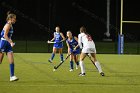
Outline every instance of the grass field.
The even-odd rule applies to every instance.
[[[89,60],[88,57],[85,61],[86,71],[86,76],[84,77],[79,77],[78,74],[80,71],[80,69],[69,72],[69,62],[67,61],[55,72],[51,71],[53,70],[53,66],[59,63],[59,58],[57,54],[54,60],[54,64],[51,64],[47,62],[47,61],[51,54],[43,53],[15,53],[15,61],[16,65],[15,72],[16,76],[18,76],[20,80],[16,82],[9,82],[9,67],[7,59],[7,57],[5,56],[2,64],[0,64],[0,93],[139,93],[140,91],[140,55],[123,55],[103,54],[97,54],[97,57],[100,62],[104,72],[105,72],[106,77],[101,77],[95,68]]]

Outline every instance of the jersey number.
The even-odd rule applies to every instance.
[[[92,37],[89,35],[87,35],[87,37],[88,41],[92,41]]]

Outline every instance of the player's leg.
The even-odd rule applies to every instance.
[[[0,40],[0,64],[1,64],[4,56],[4,52],[6,47],[6,41],[2,40]]]
[[[63,48],[59,48],[59,51],[61,62],[63,62],[63,50],[62,52]]]
[[[84,62],[83,61],[86,56],[86,54],[85,53],[81,53],[80,56],[80,60],[79,64],[81,69],[81,74],[80,72],[79,76],[85,76],[85,69]]]
[[[0,52],[0,65],[2,63],[4,55],[4,53]]]
[[[75,54],[77,55],[74,55],[74,60],[76,64],[76,69],[78,69],[79,63],[79,54]]]
[[[51,55],[51,58],[48,60],[51,64],[55,56],[57,49],[56,47],[53,47],[53,51]]]
[[[8,52],[7,54],[10,65],[10,81],[15,81],[19,79],[14,75],[14,67],[15,69],[14,61],[14,57],[13,52]]]
[[[76,65],[76,69],[78,69],[79,63],[79,55],[81,51],[79,50],[81,49],[77,49],[74,53],[74,58]]]
[[[96,53],[91,53],[91,55],[94,59],[94,63],[98,70],[101,75],[104,76],[104,74],[102,70],[101,66],[99,62],[96,58]]]
[[[74,57],[72,53],[70,56],[70,71],[73,71],[74,67],[73,58]]]

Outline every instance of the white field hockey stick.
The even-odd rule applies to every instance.
[[[47,43],[55,43],[57,42],[49,41],[48,39]]]
[[[49,41],[48,39],[47,43],[60,43],[64,41],[57,42]]]

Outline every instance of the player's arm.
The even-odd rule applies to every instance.
[[[55,38],[53,38],[49,41],[53,42]]]
[[[50,40],[48,40],[48,43],[53,42],[55,39],[55,35],[52,36],[54,37]]]
[[[59,42],[62,42],[66,40],[66,39],[63,34],[64,33],[60,33],[60,34],[62,38],[63,39]]]
[[[78,44],[81,49],[82,49],[82,38],[80,33],[78,36]]]
[[[53,38],[49,41],[53,42],[55,39],[55,35],[53,35]]]
[[[8,37],[9,29],[10,31],[11,24],[7,23],[4,27],[4,38],[11,44],[12,48],[14,45],[13,41]]]
[[[75,36],[74,35],[74,39],[78,42],[78,38]],[[76,46],[75,46],[74,50],[75,50],[80,46],[78,45]]]
[[[68,48],[68,55],[70,52],[70,46],[68,42],[66,40],[66,44]]]

